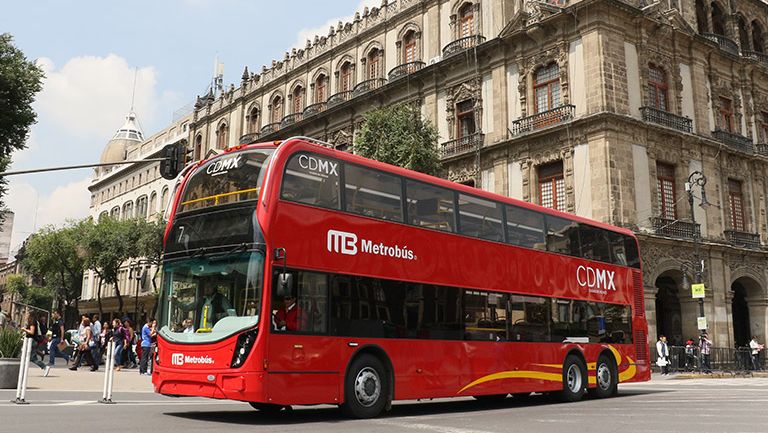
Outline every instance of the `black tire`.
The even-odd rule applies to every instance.
[[[605,398],[613,396],[617,393],[618,377],[618,372],[615,363],[610,358],[603,354],[599,356],[596,366],[596,387],[590,390],[592,395],[598,398]]]
[[[388,404],[391,396],[390,389],[389,377],[383,364],[377,357],[369,354],[363,354],[353,360],[347,371],[344,386],[345,401],[341,406],[343,412],[348,416],[355,418],[370,418],[378,416]]]
[[[559,397],[561,401],[568,402],[573,402],[581,400],[586,393],[588,382],[586,367],[584,363],[578,356],[571,354],[566,357],[563,367],[563,389],[560,393]]]
[[[483,395],[473,396],[473,398],[479,401],[484,402],[492,403],[499,402],[503,401],[507,399],[508,394],[494,394],[492,395]]]
[[[276,414],[280,412],[285,406],[275,404],[263,403],[253,402],[249,402],[250,406],[259,411],[266,414]]]

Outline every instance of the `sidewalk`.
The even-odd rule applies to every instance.
[[[82,367],[76,371],[69,371],[63,362],[57,362],[56,367],[52,368],[48,377],[42,377],[43,371],[34,365],[30,365],[27,390],[74,391],[85,391],[102,392],[105,378],[105,368],[103,364],[97,372],[91,372],[88,367]],[[125,369],[114,372],[113,392],[153,392],[153,389],[150,376],[143,376],[138,373],[138,369]]]
[[[662,376],[658,373],[653,372],[652,377],[655,380],[671,380],[678,379],[682,380],[689,379],[719,379],[742,378],[768,378],[768,371],[714,371],[713,373],[707,374],[696,372],[686,372],[672,373],[667,376]]]

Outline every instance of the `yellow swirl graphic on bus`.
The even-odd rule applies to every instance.
[[[514,371],[504,371],[495,373],[481,377],[468,384],[459,390],[456,394],[460,394],[469,389],[481,384],[493,381],[507,379],[528,379],[541,380],[553,382],[562,382],[563,378],[562,374],[563,364],[532,364],[532,366],[541,367],[549,369],[557,369],[561,371],[556,373],[552,372],[532,370]],[[623,371],[619,372],[618,379],[619,383],[632,379],[637,374],[637,369],[634,361],[630,356],[626,356],[628,367]],[[608,346],[616,360],[616,365],[622,365],[622,358],[620,353],[614,346]],[[595,371],[597,362],[587,364],[587,368],[588,372]],[[588,378],[588,382],[591,386],[596,384],[596,377],[590,374]]]

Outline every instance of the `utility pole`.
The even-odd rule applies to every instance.
[[[701,190],[701,206],[708,205],[704,188],[706,184],[707,180],[703,173],[699,171],[694,171],[689,176],[685,186],[687,192],[693,226],[693,242],[694,244],[692,269],[694,273],[694,283],[691,287],[693,297],[698,298],[699,310],[699,316],[697,322],[697,326],[700,331],[705,331],[707,327],[704,305],[705,290],[702,283],[703,261],[700,256],[701,230],[697,225],[695,220],[694,195],[693,190],[694,186],[699,186]]]

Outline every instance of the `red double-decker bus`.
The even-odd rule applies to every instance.
[[[557,393],[566,401],[578,401],[588,392],[599,398],[616,394],[618,383],[650,379],[642,280],[637,242],[631,231],[548,209],[346,153],[305,137],[279,142],[236,147],[191,169],[177,189],[165,238],[162,289],[157,310],[161,327],[152,378],[157,393],[176,396],[197,396],[244,401],[261,410],[275,411],[290,405],[335,404],[354,417],[374,417],[390,407],[393,400],[469,396],[481,399],[498,399],[537,392]]]

